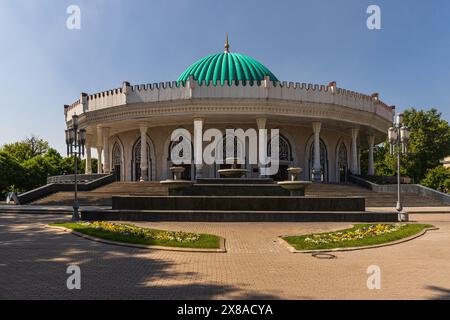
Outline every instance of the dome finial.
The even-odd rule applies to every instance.
[[[231,52],[229,50],[230,44],[229,46],[228,35],[228,31],[226,34],[226,39],[225,48],[224,52],[227,53]]]

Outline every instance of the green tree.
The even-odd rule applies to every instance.
[[[24,140],[9,144],[5,144],[1,149],[17,159],[19,162],[26,161],[36,156],[41,156],[45,154],[49,150],[49,146],[48,142],[33,135],[32,136]]]
[[[12,190],[21,192],[35,188],[46,184],[48,176],[61,175],[74,173],[74,157],[69,157],[63,158],[59,152],[49,146],[48,142],[33,136],[18,142],[4,145],[0,150],[0,196],[3,197],[5,193]],[[85,173],[85,161],[78,158],[78,173]],[[93,173],[97,172],[97,159],[92,159],[92,165]]]
[[[440,113],[435,109],[431,109],[427,111],[411,108],[404,111],[404,125],[410,129],[410,137],[408,155],[401,158],[401,175],[411,177],[415,182],[419,182],[424,178],[427,171],[439,165],[441,159],[450,154],[450,127],[447,121],[443,120]],[[374,158],[376,174],[380,176],[392,176],[396,174],[396,156],[391,156],[389,150],[389,143],[386,142],[375,147],[374,154]],[[362,156],[362,168],[367,167],[367,155]]]
[[[61,175],[66,174],[74,174],[75,162],[75,157],[71,156],[73,157],[67,157],[62,159],[60,163],[60,170],[59,174]],[[81,174],[85,172],[85,161],[79,158],[78,157],[77,162],[78,173]]]
[[[425,177],[421,182],[421,184],[430,188],[446,193],[450,193],[450,169],[440,165],[432,169],[428,170]]]
[[[450,127],[447,121],[441,119],[441,114],[434,108],[427,111],[411,108],[404,112],[404,124],[410,128],[411,136],[409,146],[409,154],[404,164],[406,171],[409,176],[413,177],[415,181],[420,181],[425,177],[426,171],[440,165],[440,160],[450,154]]]
[[[59,174],[59,168],[52,163],[46,158],[42,156],[36,156],[28,160],[23,163],[23,166],[26,172],[26,180],[24,184],[25,189],[28,190],[47,184],[47,178],[50,176]]]
[[[10,191],[23,191],[19,189],[23,186],[25,180],[25,174],[24,169],[21,165],[16,159],[6,152],[0,150],[0,198],[4,198],[5,194]]]

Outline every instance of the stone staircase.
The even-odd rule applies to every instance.
[[[397,199],[397,193],[381,193],[372,191],[353,184],[331,184],[313,183],[306,191],[306,196],[362,196],[366,198],[366,207],[395,207]],[[442,206],[446,205],[439,201],[425,196],[408,193],[402,193],[402,202],[404,207],[421,207]]]
[[[161,196],[168,195],[168,189],[160,184],[159,182],[115,182],[88,192],[79,192],[78,195],[80,206],[112,206],[112,196],[119,195],[156,195]],[[51,205],[70,206],[73,204],[74,192],[58,192],[33,202],[34,205]]]
[[[116,182],[88,192],[79,192],[79,201],[81,206],[112,206],[112,196],[124,195],[137,196],[141,195],[152,196],[168,196],[168,190],[158,182]],[[366,207],[394,207],[397,200],[396,194],[392,193],[379,193],[351,184],[344,185],[340,184],[331,184],[313,183],[306,191],[306,196],[334,197],[351,196],[362,196],[366,198]],[[73,203],[73,192],[59,192],[48,196],[32,203],[36,205],[50,205],[71,206]],[[443,206],[444,204],[431,198],[414,194],[403,193],[403,202],[405,207],[436,206]]]

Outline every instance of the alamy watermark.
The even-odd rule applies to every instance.
[[[81,10],[79,6],[77,5],[71,5],[66,9],[66,13],[69,15],[66,21],[66,25],[67,29],[72,30],[80,30],[81,28]]]
[[[67,268],[66,273],[70,275],[67,279],[66,284],[68,289],[71,290],[81,290],[81,270],[79,266],[77,265],[69,265]]]
[[[366,24],[368,29],[371,30],[380,30],[381,28],[381,8],[377,5],[369,5],[366,11],[370,16],[367,19]]]
[[[368,289],[371,290],[380,290],[381,288],[381,270],[379,266],[375,265],[371,265],[367,268],[366,272],[369,276],[366,283]]]
[[[175,165],[188,164],[202,165],[225,164],[247,164],[260,166],[260,175],[270,176],[277,174],[279,167],[279,129],[270,129],[270,142],[268,141],[268,129],[259,129],[258,132],[254,129],[226,129],[225,135],[218,129],[211,128],[203,132],[201,124],[194,122],[194,135],[193,140],[190,132],[185,129],[177,129],[172,132],[171,141],[175,143],[171,151],[171,160]],[[203,142],[210,142],[204,149]]]

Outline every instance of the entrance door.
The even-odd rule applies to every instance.
[[[141,161],[145,161],[145,159],[141,159],[141,140],[140,137],[133,147],[133,151],[132,166],[133,171],[132,180],[135,181],[140,181],[141,175]],[[147,142],[147,175],[148,182],[152,180],[152,163],[150,146]]]
[[[272,176],[273,180],[276,181],[284,181],[289,180],[288,172],[287,170],[289,167],[289,165],[281,164],[279,165],[279,169],[276,175]]]
[[[341,143],[338,153],[338,159],[339,179],[339,183],[347,183],[347,174],[348,168],[347,153],[347,149],[344,143]]]
[[[116,181],[120,181],[121,179],[121,166],[119,165],[114,165],[114,172],[116,179]]]
[[[116,181],[121,181],[121,177],[122,157],[122,150],[119,144],[117,143],[115,143],[113,147],[112,158],[112,166],[114,174],[116,177]]]
[[[340,165],[339,170],[339,183],[346,183],[347,181],[347,167],[344,165]]]

